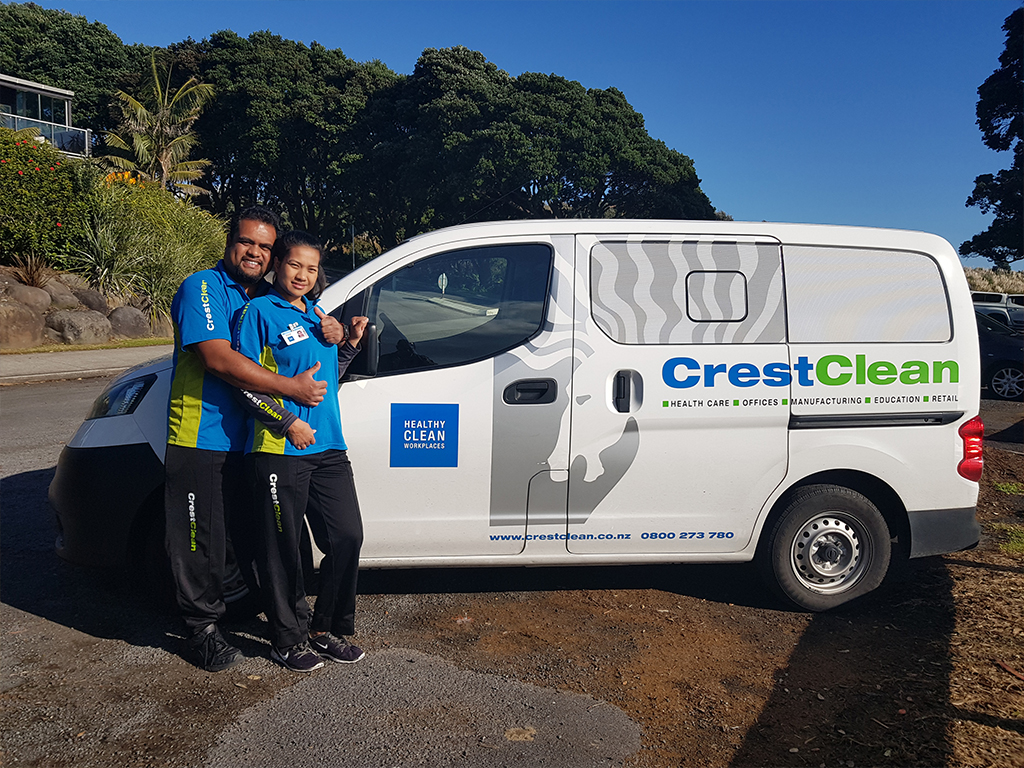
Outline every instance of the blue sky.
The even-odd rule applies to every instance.
[[[703,188],[715,206],[737,219],[848,224],[923,230],[944,236],[955,247],[986,227],[991,217],[963,206],[977,175],[1010,166],[1010,155],[987,150],[975,122],[976,88],[996,69],[1005,38],[1001,25],[1020,0],[773,0],[643,1],[591,0],[587,2],[479,0],[472,2],[338,0],[35,0],[44,7],[60,8],[105,24],[125,42],[163,45],[229,28],[242,36],[263,28],[290,39],[338,48],[355,61],[380,60],[396,72],[411,73],[423,48],[466,45],[514,76],[526,71],[558,74],[593,88],[617,87],[645,118],[649,134],[693,158]],[[967,266],[990,266],[989,261],[969,260]]]

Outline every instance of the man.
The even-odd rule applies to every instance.
[[[322,401],[328,386],[313,377],[319,365],[289,379],[269,371],[231,349],[232,328],[248,300],[267,291],[264,277],[280,225],[276,214],[258,205],[242,211],[231,233],[222,260],[212,269],[197,272],[184,280],[173,300],[171,311],[175,334],[174,368],[169,407],[169,425],[165,467],[166,545],[176,586],[177,602],[190,635],[186,642],[186,658],[210,672],[226,670],[240,662],[243,654],[224,639],[216,625],[224,612],[223,586],[228,526],[248,497],[242,473],[242,456],[246,435],[246,415],[237,400],[236,388],[287,398],[312,406]],[[325,337],[340,342],[345,332],[338,321],[326,315],[321,327]]]

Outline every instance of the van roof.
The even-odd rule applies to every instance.
[[[848,245],[852,246],[937,251],[943,250],[955,256],[951,246],[939,236],[927,233],[901,230],[849,226],[791,223],[686,220],[625,219],[531,219],[527,220],[493,221],[458,225],[414,236],[398,247],[428,245],[435,240],[454,241],[497,236],[568,235],[586,234],[605,235],[610,234],[655,236],[690,235],[768,237],[790,244]]]

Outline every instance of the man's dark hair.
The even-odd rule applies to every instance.
[[[275,231],[275,235],[279,233],[281,229],[280,217],[272,210],[266,207],[257,205],[243,209],[233,220],[231,229],[228,240],[229,244],[233,242],[238,234],[241,220],[247,220],[258,221],[273,227]]]
[[[316,237],[302,230],[290,230],[280,235],[275,242],[272,252],[272,259],[276,261],[285,259],[293,247],[304,246],[309,247],[317,251],[320,257],[320,266],[314,286],[306,295],[313,301],[317,300],[327,285],[326,275],[323,269],[323,246]]]

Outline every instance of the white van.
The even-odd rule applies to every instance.
[[[342,320],[365,313],[373,326],[366,347],[349,369],[339,395],[365,525],[363,567],[556,565],[759,561],[765,575],[784,597],[807,610],[826,610],[878,587],[894,557],[920,557],[972,547],[980,538],[975,511],[981,467],[979,351],[971,297],[957,255],[944,239],[914,232],[788,224],[613,220],[501,221],[455,227],[412,238],[328,287],[321,302]],[[168,362],[123,377],[65,449],[49,495],[63,527],[57,549],[70,560],[95,561],[88,547],[132,546],[140,515],[159,517],[160,483],[125,494],[125,460],[151,469],[163,452]],[[110,523],[122,505],[86,509],[87,499],[120,498],[97,487],[102,451],[116,457],[105,482],[119,485],[131,522]]]

